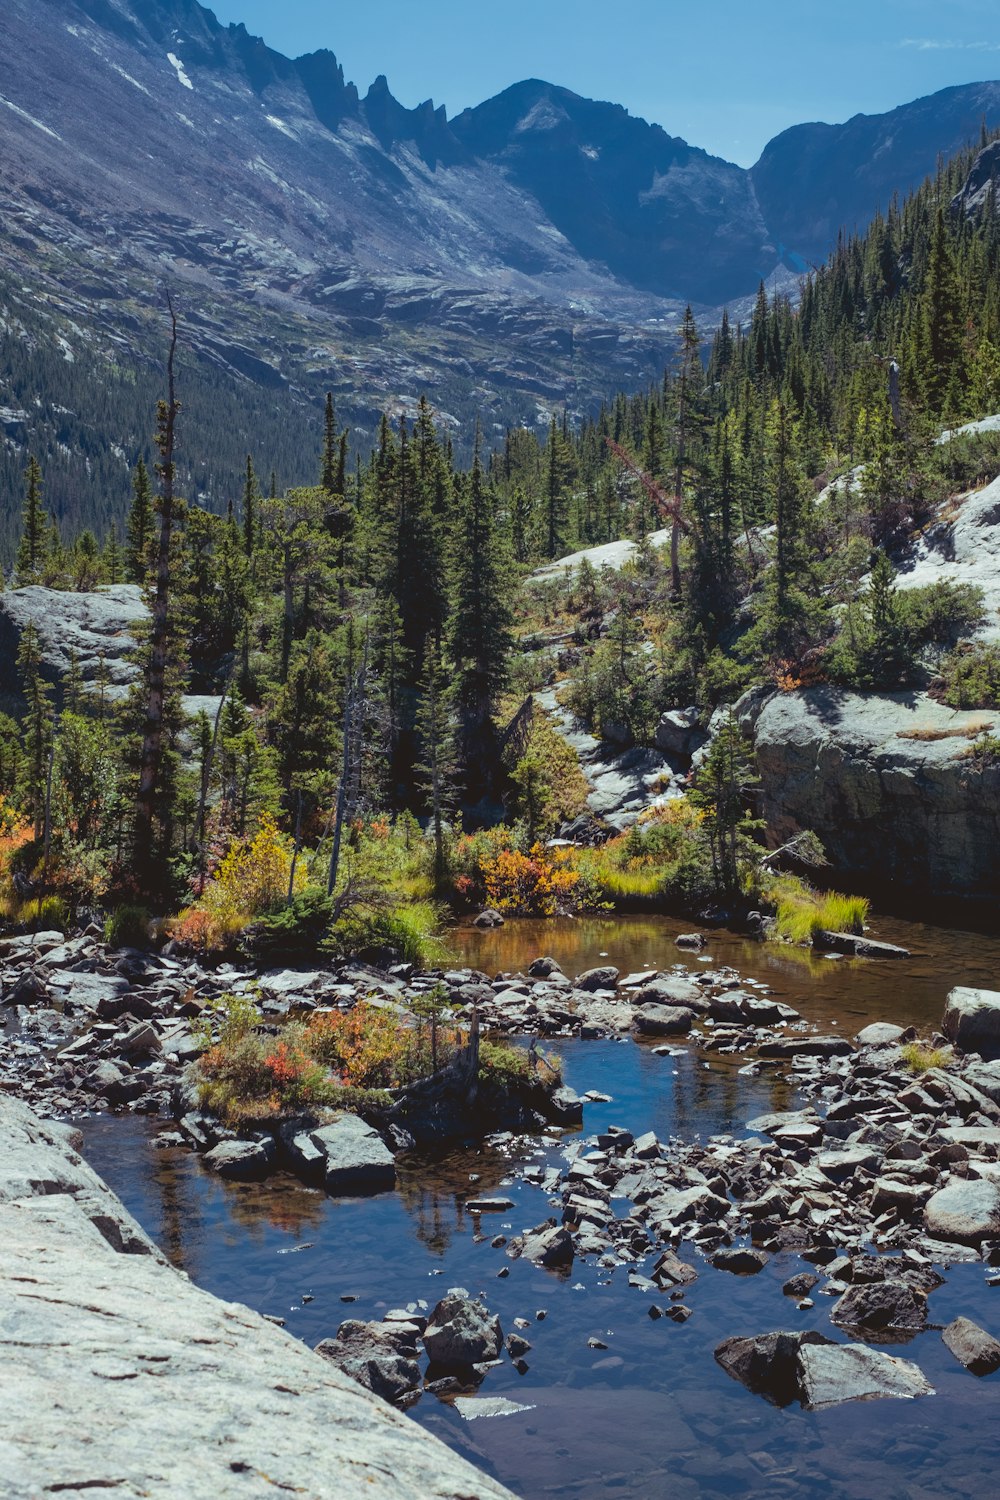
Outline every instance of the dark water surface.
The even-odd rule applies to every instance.
[[[482,1293],[508,1332],[517,1316],[531,1319],[529,1369],[522,1377],[509,1363],[488,1373],[480,1394],[506,1397],[530,1409],[467,1423],[454,1408],[425,1393],[411,1415],[528,1500],[549,1496],[686,1500],[701,1496],[848,1497],[853,1500],[934,1500],[1000,1496],[1000,1375],[977,1381],[956,1363],[932,1328],[895,1352],[917,1361],[938,1394],[915,1402],[854,1403],[826,1412],[778,1411],[731,1381],[714,1362],[713,1349],[724,1336],[812,1326],[834,1337],[825,1296],[806,1312],[781,1294],[781,1282],[806,1264],[792,1253],[775,1257],[760,1276],[743,1279],[716,1272],[686,1250],[702,1273],[685,1295],[693,1314],[685,1324],[648,1318],[651,1295],[627,1286],[627,1272],[579,1262],[565,1280],[505,1255],[488,1240],[541,1222],[552,1210],[542,1191],[519,1178],[518,1165],[555,1161],[577,1137],[552,1134],[405,1164],[397,1191],[366,1200],[332,1200],[283,1176],[259,1185],[222,1184],[184,1150],[151,1150],[156,1124],[129,1116],[85,1121],[86,1156],[165,1250],[203,1288],[286,1319],[289,1331],[311,1344],[334,1333],[344,1317],[373,1318],[413,1300],[432,1304],[451,1285]],[[870,1019],[892,1018],[933,1028],[952,983],[1000,985],[1000,939],[884,921],[876,935],[910,946],[915,957],[895,964],[821,960],[758,947],[726,933],[713,936],[707,954],[763,981],[818,1023],[853,1031]],[[630,1042],[557,1042],[569,1084],[612,1094],[612,1102],[586,1105],[585,1135],[611,1124],[687,1137],[741,1131],[753,1114],[795,1102],[788,1084],[739,1074],[739,1060],[706,1059],[693,1050],[662,1057]],[[570,974],[604,960],[625,969],[669,966],[679,959],[672,940],[683,925],[662,918],[511,924],[494,932],[455,934],[464,961],[491,972],[522,967],[538,952],[552,953]],[[1000,1334],[1000,1289],[988,1289],[982,1265],[956,1266],[929,1301],[930,1316],[939,1327],[961,1312]],[[466,1198],[501,1188],[515,1208],[479,1219],[463,1209]],[[590,1336],[609,1345],[592,1351]]]

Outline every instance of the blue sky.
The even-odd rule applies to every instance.
[[[503,0],[249,0],[208,0],[221,22],[240,21],[278,50],[294,56],[324,46],[333,50],[363,94],[377,73],[386,73],[394,94],[410,107],[430,96],[452,115],[525,77],[541,77],[589,96],[612,100],[692,143],[748,166],[769,139],[792,124],[810,120],[841,121],[858,112],[876,113],[952,84],[1000,77],[1000,7],[995,0],[746,0]]]

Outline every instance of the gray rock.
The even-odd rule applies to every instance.
[[[786,1406],[801,1396],[801,1386],[799,1362],[800,1351],[809,1346],[831,1346],[832,1341],[818,1331],[778,1331],[750,1337],[731,1337],[715,1349],[715,1358],[726,1372],[752,1392],[763,1396],[777,1406]]]
[[[421,1379],[421,1369],[416,1357],[417,1326],[348,1320],[341,1324],[335,1338],[323,1340],[315,1346],[315,1352],[331,1362],[369,1391],[389,1402],[399,1401],[419,1387]]]
[[[495,928],[504,925],[505,920],[501,913],[493,909],[486,909],[478,914],[474,921],[474,925],[481,928]]]
[[[18,642],[28,622],[33,623],[38,631],[42,674],[60,690],[74,654],[83,684],[93,686],[103,670],[112,686],[121,690],[136,678],[138,669],[129,656],[135,649],[137,628],[149,617],[139,584],[119,584],[88,592],[54,590],[34,585],[4,592],[0,599],[0,660],[12,665],[0,671],[0,692],[20,693],[22,687],[14,672]]]
[[[272,1170],[276,1154],[273,1141],[247,1140],[222,1140],[204,1155],[203,1160],[205,1165],[224,1179],[236,1181],[260,1180]]]
[[[984,1058],[995,1059],[1000,1055],[1000,992],[970,987],[956,987],[951,990],[947,998],[942,1028],[946,1037],[965,1051],[980,1053]]]
[[[1000,1341],[967,1318],[960,1315],[942,1330],[942,1339],[954,1356],[972,1373],[978,1376],[991,1374],[1000,1367]]]
[[[589,969],[577,977],[574,983],[575,988],[585,991],[611,990],[615,989],[619,975],[619,970],[611,965]]]
[[[768,1262],[769,1258],[765,1252],[748,1248],[733,1247],[720,1250],[712,1257],[712,1264],[717,1269],[724,1270],[737,1275],[754,1275],[760,1272]]]
[[[506,1254],[513,1259],[521,1257],[535,1264],[551,1269],[566,1269],[572,1264],[575,1252],[572,1234],[564,1227],[550,1222],[538,1226],[511,1240],[506,1249]]]
[[[548,1100],[548,1116],[556,1123],[568,1126],[583,1123],[583,1102],[573,1089],[563,1086],[556,1090]]]
[[[548,956],[542,956],[535,959],[529,964],[527,972],[531,977],[547,978],[554,974],[561,974],[561,967],[554,959]]]
[[[631,988],[628,998],[634,1005],[659,1004],[674,1006],[684,1006],[697,1010],[707,1009],[708,1002],[701,987],[692,981],[678,976],[664,975],[638,986]]]
[[[58,1132],[15,1101],[0,1095],[0,1360],[17,1378],[6,1380],[0,1414],[1,1464],[11,1498],[48,1494],[81,1480],[114,1478],[121,1495],[185,1496],[185,1500],[216,1500],[239,1493],[271,1492],[354,1500],[397,1500],[404,1495],[456,1500],[512,1500],[509,1492],[289,1335],[239,1303],[226,1303],[203,1291],[169,1265],[125,1209]]]
[[[702,933],[696,932],[695,933],[679,934],[675,940],[675,946],[682,949],[699,952],[703,951],[707,945],[708,940]]]
[[[873,959],[905,959],[911,955],[905,948],[858,934],[825,930],[821,930],[813,937],[813,946],[825,951]]]
[[[1000,1187],[989,1181],[956,1178],[931,1196],[924,1207],[924,1222],[926,1230],[933,1238],[964,1245],[978,1245],[984,1240],[1000,1236]]]
[[[904,1028],[887,1022],[874,1022],[865,1027],[854,1038],[860,1047],[877,1047],[897,1045],[905,1035]]]
[[[818,835],[833,866],[849,880],[852,875],[877,877],[898,887],[958,896],[992,895],[1000,886],[1000,778],[994,773],[970,777],[967,761],[956,755],[956,732],[972,728],[983,715],[955,711],[920,692],[866,694],[824,685],[788,693],[746,695],[735,709],[743,726],[752,731],[762,788],[762,812],[774,847],[808,828]],[[909,738],[914,727],[932,734]]]
[[[963,1080],[976,1089],[995,1104],[1000,1105],[1000,1061],[988,1062],[972,1061],[963,1071]]]
[[[684,1034],[690,1031],[695,1019],[694,1013],[690,1009],[654,1004],[648,1004],[634,1013],[631,1024],[640,1035],[653,1036],[660,1036]]]
[[[466,1367],[498,1359],[503,1346],[503,1337],[499,1317],[490,1313],[481,1302],[470,1297],[462,1289],[452,1289],[435,1306],[423,1335],[423,1343],[428,1356],[433,1363],[450,1368]]]
[[[309,1133],[311,1140],[325,1158],[324,1179],[327,1192],[334,1195],[362,1194],[390,1189],[395,1185],[396,1174],[393,1156],[375,1130],[355,1115],[345,1114],[334,1122]]]
[[[926,1325],[926,1296],[901,1281],[886,1279],[873,1283],[852,1286],[836,1303],[831,1313],[832,1321],[842,1327],[862,1329],[878,1332],[885,1330],[920,1330]]]
[[[825,1342],[821,1345],[804,1345],[799,1352],[798,1371],[802,1405],[809,1409],[817,1410],[855,1400],[869,1400],[883,1398],[910,1399],[935,1393],[915,1363],[857,1344],[840,1345]]]
[[[657,749],[674,759],[689,759],[698,737],[698,712],[694,708],[685,710],[673,710],[665,712],[661,717],[654,732],[653,741]]]

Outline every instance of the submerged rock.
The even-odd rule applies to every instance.
[[[721,1367],[750,1390],[781,1407],[798,1400],[806,1409],[821,1409],[848,1401],[882,1398],[909,1399],[934,1392],[917,1365],[858,1344],[839,1345],[815,1331],[777,1332],[746,1338],[732,1338],[719,1345],[714,1354]]]

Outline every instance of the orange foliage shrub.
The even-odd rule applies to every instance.
[[[501,911],[547,916],[552,915],[561,903],[570,896],[580,879],[579,872],[569,864],[573,854],[569,849],[547,850],[537,842],[526,856],[515,849],[503,849],[483,860],[481,867],[488,904]]]

